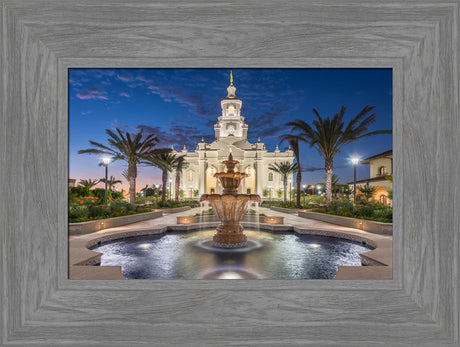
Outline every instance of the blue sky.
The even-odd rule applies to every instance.
[[[78,150],[90,148],[89,140],[107,144],[105,130],[119,128],[125,131],[136,132],[143,127],[145,133],[153,133],[161,139],[158,147],[169,147],[173,144],[177,151],[185,146],[192,151],[203,136],[208,143],[214,140],[214,125],[221,114],[220,100],[226,97],[229,80],[230,69],[69,69],[69,176],[78,180],[103,177],[104,169],[98,166],[99,156],[77,154]],[[290,131],[284,124],[294,119],[313,120],[313,108],[317,109],[322,117],[333,116],[344,104],[347,108],[345,121],[350,120],[368,104],[376,107],[377,121],[370,127],[370,131],[392,129],[392,69],[233,69],[234,82],[237,97],[243,101],[242,114],[249,126],[248,140],[255,143],[259,136],[270,152],[279,144],[282,151],[288,146],[279,142],[279,136]],[[354,155],[364,158],[392,149],[392,135],[378,135],[347,145],[334,159],[334,172],[339,176],[341,184],[353,180],[353,169],[349,159]],[[304,169],[302,184],[312,184],[324,181],[324,161],[314,149],[303,143],[301,147],[301,165]],[[147,184],[161,184],[160,170],[149,167],[140,167],[137,188],[140,189]],[[109,167],[109,174],[123,181],[122,187],[126,190],[128,186],[121,173],[126,166],[123,162],[114,162]],[[359,165],[357,179],[363,179],[369,177],[369,165]]]

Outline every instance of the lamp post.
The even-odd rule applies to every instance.
[[[321,187],[322,186],[318,185],[316,187],[317,192],[318,190],[318,194],[319,196],[320,192]]]
[[[270,202],[272,198],[272,187],[273,186],[269,185],[269,198]]]
[[[305,199],[306,201],[306,186],[304,183],[303,188],[304,202],[304,204],[303,204],[305,208],[306,203]]]
[[[289,201],[292,202],[292,180],[290,177],[289,182]]]
[[[105,158],[102,158],[103,165],[105,166],[105,192],[104,203],[107,208],[107,199],[108,191],[107,193],[108,179],[108,165],[110,164],[111,160],[111,158],[107,157],[103,157]]]
[[[169,188],[170,200],[172,200],[172,192],[171,190],[172,178],[169,178]]]
[[[193,190],[192,192],[193,186],[191,185],[189,186],[190,190],[190,198],[193,199]]]
[[[353,202],[356,203],[356,170],[357,164],[358,164],[360,159],[356,157],[353,157],[351,160],[353,164],[354,168],[354,173],[353,190]]]

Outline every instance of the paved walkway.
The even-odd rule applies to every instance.
[[[372,265],[383,265],[381,266],[353,267],[340,267],[336,279],[392,279],[392,236],[373,234],[359,229],[344,227],[320,221],[300,217],[296,214],[290,214],[274,211],[268,208],[260,207],[258,212],[267,216],[279,216],[284,217],[284,225],[264,225],[274,229],[290,227],[296,232],[303,234],[315,234],[340,237],[360,241],[365,241],[377,248],[361,255],[364,261]],[[87,278],[114,278],[118,279],[123,278],[120,267],[102,267],[80,266],[90,261],[99,259],[100,253],[94,252],[87,249],[87,245],[98,240],[114,238],[114,236],[164,232],[168,226],[177,226],[176,217],[181,216],[193,216],[201,212],[201,208],[195,208],[175,214],[169,214],[162,217],[118,227],[105,229],[86,235],[69,236],[69,276],[76,279]]]

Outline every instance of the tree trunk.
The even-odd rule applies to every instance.
[[[180,183],[180,179],[181,173],[180,171],[176,171],[175,180],[175,200],[178,201],[179,201],[179,197]]]
[[[130,204],[135,204],[136,194],[136,185],[137,169],[136,164],[128,163],[128,168],[129,186]]]
[[[301,169],[300,164],[298,167],[296,181],[296,190],[297,188],[296,197],[296,206],[297,208],[301,208],[301,179],[302,181]]]
[[[284,190],[284,202],[286,202],[287,185],[287,176],[284,176],[283,180]]]
[[[163,183],[162,192],[162,203],[164,204],[166,200],[166,188],[168,175],[168,171],[167,170],[163,170],[162,173],[162,185]]]
[[[332,195],[332,182],[333,164],[333,160],[332,160],[325,159],[325,175],[326,173],[325,180],[326,200],[330,202]]]

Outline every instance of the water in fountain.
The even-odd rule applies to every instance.
[[[233,159],[231,151],[227,160],[223,162],[227,168],[227,172],[216,173],[214,176],[219,179],[223,188],[223,194],[203,194],[199,201],[209,201],[221,223],[217,228],[217,232],[213,237],[214,247],[225,248],[232,248],[245,247],[247,242],[247,237],[243,232],[243,228],[239,222],[245,214],[249,201],[261,202],[260,196],[255,194],[238,194],[238,188],[242,180],[248,175],[233,170],[239,162]]]

